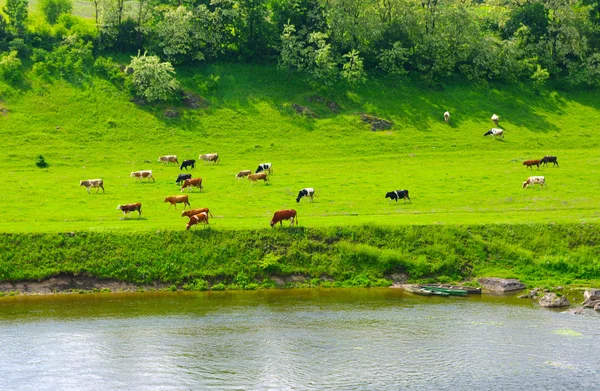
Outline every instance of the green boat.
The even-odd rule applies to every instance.
[[[464,286],[456,286],[445,284],[422,284],[419,286],[425,288],[430,287],[434,287],[450,289],[463,290],[467,292],[469,294],[481,294],[481,288],[470,287]]]
[[[438,287],[428,286],[420,286],[421,289],[432,292],[436,292],[447,293],[448,295],[455,296],[465,296],[469,293],[467,291],[460,289],[454,289]]]
[[[445,292],[436,291],[428,290],[422,288],[418,286],[412,285],[406,285],[408,286],[404,286],[404,290],[411,293],[419,295],[428,296],[436,295],[439,296],[449,296],[449,294]]]

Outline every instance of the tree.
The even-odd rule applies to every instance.
[[[132,56],[132,60],[125,71],[129,76],[129,80],[133,88],[136,95],[145,99],[149,102],[169,99],[179,87],[179,85],[175,77],[175,72],[173,66],[168,62],[161,62],[157,56],[147,56],[145,52],[142,56],[138,52],[138,56]]]
[[[354,50],[342,56],[347,60],[342,67],[341,75],[346,81],[353,85],[362,83],[365,81],[366,77],[363,66],[363,62],[359,55],[359,51]]]
[[[9,22],[10,26],[14,28],[19,35],[23,35],[25,28],[25,23],[28,16],[28,0],[7,0],[4,9],[4,11],[9,18]]]
[[[73,7],[72,0],[41,0],[39,4],[41,11],[43,12],[46,19],[50,24],[56,24],[58,19],[61,14],[70,14]]]

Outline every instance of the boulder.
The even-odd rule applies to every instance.
[[[595,299],[600,299],[600,289],[592,288],[588,289],[587,288],[584,292],[584,299],[586,299],[586,300],[592,297],[592,296],[596,296],[597,298]]]
[[[182,95],[182,101],[185,106],[189,108],[195,109],[204,108],[208,107],[209,103],[206,99],[199,95],[194,94],[192,93],[184,92]]]
[[[340,105],[339,105],[335,102],[318,95],[314,95],[307,98],[308,102],[317,102],[325,104],[332,112],[336,114],[340,112],[342,109]]]
[[[596,311],[600,311],[600,303],[598,303],[594,306],[594,310]]]
[[[295,103],[293,103],[292,106],[293,109],[300,114],[307,116],[307,117],[316,118],[317,116],[312,110],[307,107],[299,105]]]
[[[594,296],[585,300],[582,304],[583,307],[588,308],[593,308],[598,304],[600,304],[600,299],[593,299]]]
[[[525,285],[520,282],[519,280],[515,279],[488,278],[479,278],[478,282],[484,290],[496,292],[506,292],[520,290],[525,289]]]
[[[363,122],[368,123],[371,125],[371,130],[373,131],[390,129],[393,125],[393,123],[387,120],[380,118],[367,114],[362,114],[361,113],[360,118]]]
[[[169,118],[175,118],[179,116],[179,112],[176,110],[172,108],[169,108],[165,110],[164,115]]]
[[[585,311],[583,308],[579,307],[580,308],[575,308],[565,311],[565,313],[576,315],[581,315],[585,313]]]
[[[571,304],[565,296],[559,296],[554,293],[546,293],[543,297],[539,299],[539,304],[543,307],[553,308],[556,307],[563,307],[568,306]]]

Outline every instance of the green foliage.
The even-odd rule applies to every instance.
[[[7,0],[5,5],[4,10],[9,19],[9,23],[16,31],[18,35],[23,35],[25,30],[25,24],[27,19],[28,13],[28,0]]]
[[[532,80],[534,84],[535,88],[539,89],[545,85],[550,76],[548,71],[546,69],[542,69],[540,65],[538,64],[536,70],[531,77]]]
[[[39,5],[40,9],[43,13],[47,21],[51,24],[56,24],[59,18],[63,14],[70,14],[73,8],[72,0],[40,0]]]
[[[3,79],[11,83],[17,83],[23,80],[23,71],[21,65],[21,60],[17,57],[18,53],[14,50],[10,52],[0,55],[0,74]]]
[[[175,77],[175,71],[170,62],[161,62],[157,56],[147,56],[145,52],[142,56],[138,52],[138,56],[133,56],[130,64],[126,69],[126,73],[130,75],[129,78],[131,84],[136,95],[145,99],[150,102],[170,99],[173,95],[175,91],[179,89],[179,85]]]
[[[45,168],[49,167],[49,164],[47,163],[45,159],[42,155],[38,155],[36,162],[37,163],[35,163],[38,168]]]
[[[73,81],[80,81],[86,78],[93,65],[93,57],[92,52],[93,46],[91,42],[86,42],[80,39],[76,36],[69,36],[64,39],[62,43],[52,51],[48,51],[41,49],[35,49],[32,55],[32,59],[35,63],[33,67],[33,72],[42,77],[47,78],[52,76],[64,78]]]

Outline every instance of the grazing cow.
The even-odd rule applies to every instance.
[[[179,164],[178,159],[176,155],[168,155],[164,156],[160,156],[158,159],[158,162],[163,162],[167,163],[167,165],[172,162],[175,163]]]
[[[205,163],[209,161],[212,161],[214,165],[215,164],[219,161],[220,161],[219,155],[216,153],[213,153],[209,154],[203,154],[199,156],[199,159],[203,160],[204,162]]]
[[[248,175],[248,179],[251,181],[251,185],[255,182],[259,180],[261,180],[265,181],[265,185],[268,180],[267,176],[267,172],[260,172],[260,173]]]
[[[199,213],[201,214],[192,215],[186,225],[186,230],[189,230],[191,226],[196,225],[201,222],[203,222],[205,227],[209,224],[208,217],[206,213]]]
[[[274,216],[270,222],[270,224],[272,228],[279,222],[281,227],[282,225],[282,221],[285,220],[291,220],[290,226],[294,226],[294,222],[295,220],[297,226],[298,224],[297,214],[295,210],[291,209],[292,210],[282,210],[275,212]]]
[[[189,166],[191,166],[193,170],[195,168],[195,164],[196,160],[192,159],[188,159],[183,161],[180,167],[180,171],[181,170],[184,168],[188,169]]]
[[[152,174],[152,170],[144,170],[142,171],[131,172],[130,177],[134,177],[138,179],[141,183],[142,178],[144,178],[148,179],[149,182],[151,178],[152,181],[155,181]]]
[[[558,166],[557,158],[556,156],[552,156],[546,155],[540,161],[540,163],[546,166],[548,165],[546,164],[552,162],[553,164],[553,166]]]
[[[539,170],[540,162],[540,160],[527,160],[529,161],[524,161],[523,164],[524,165],[532,169],[532,166],[536,165],[538,170]]]
[[[101,179],[92,179],[90,180],[84,180],[80,181],[80,186],[85,186],[89,195],[90,191],[90,188],[97,188],[97,194],[99,190],[101,187],[102,189],[104,194],[105,190],[103,186],[103,180]]]
[[[447,112],[444,112],[444,121],[447,123],[449,123],[450,119],[450,115],[449,111],[445,111]]]
[[[268,171],[269,175],[272,171],[272,164],[270,163],[262,163],[261,165],[260,163],[255,173],[259,173],[264,171]]]
[[[499,116],[495,114],[494,113],[491,117],[491,120],[496,124],[494,125],[498,126]]]
[[[176,208],[176,204],[179,203],[184,203],[184,210],[186,206],[186,205],[191,207],[191,206],[188,200],[188,195],[178,195],[180,196],[176,196],[166,197],[164,201],[164,202],[168,202],[170,203],[169,208],[170,210],[170,206],[175,205],[175,210]]]
[[[492,137],[497,136],[503,138],[503,129],[497,128],[493,128],[484,134],[484,136],[492,135]]]
[[[211,217],[214,217],[210,211],[209,212],[209,208],[201,208],[199,209],[192,209],[187,211],[183,211],[181,215],[183,217],[189,217],[202,213],[206,213],[210,214]]]
[[[539,184],[541,189],[542,188],[546,185],[544,176],[531,176],[524,182],[522,187],[523,189],[531,185]]]
[[[182,193],[184,189],[189,187],[190,188],[195,187],[199,188],[201,192],[203,191],[202,180],[202,178],[194,178],[190,179],[186,179],[183,183],[183,184],[181,188]]]
[[[387,192],[385,196],[385,198],[390,198],[390,200],[388,204],[393,200],[398,201],[398,199],[404,199],[404,203],[406,203],[407,198],[411,204],[412,202],[409,196],[409,191],[407,190],[397,190],[395,191]]]
[[[190,174],[179,174],[175,183],[179,185],[182,182],[188,179],[191,179],[192,177],[192,175]]]
[[[305,196],[310,197],[312,203],[314,195],[314,188],[305,188],[301,190],[300,191],[297,198],[296,199],[297,203],[299,203],[301,198]]]
[[[236,176],[236,179],[240,179],[246,177],[251,174],[251,170],[242,170],[244,171],[240,171]]]
[[[140,218],[141,216],[141,208],[142,204],[140,203],[136,203],[132,204],[118,205],[117,210],[121,210],[123,213],[123,219],[125,218],[126,214],[131,212],[138,211],[139,215]]]

